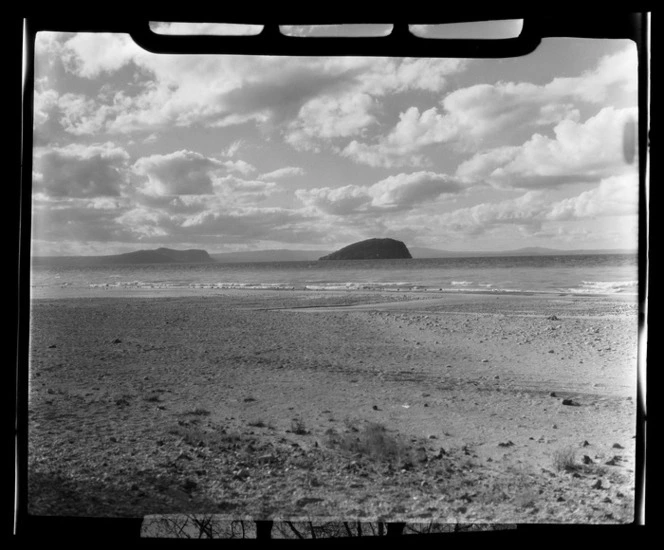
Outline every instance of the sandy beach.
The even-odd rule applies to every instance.
[[[86,297],[55,299],[40,297],[32,302],[29,408],[29,513],[37,515],[132,517],[168,513],[219,513],[231,518],[276,519],[321,519],[517,523],[630,523],[634,515],[637,358],[637,304],[634,296],[582,296],[550,294],[323,292],[215,290],[168,292],[91,290]]]

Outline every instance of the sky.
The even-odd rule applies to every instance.
[[[41,32],[36,35],[35,54],[32,245],[34,255],[105,255],[164,246],[177,249],[202,248],[211,253],[268,249],[333,250],[373,236],[403,240],[408,246],[455,250],[490,251],[536,246],[566,249],[637,248],[638,168],[624,159],[622,138],[626,122],[637,120],[637,51],[630,40],[547,39],[529,56],[505,59],[163,55],[143,51],[125,34]],[[158,32],[208,32],[204,25],[155,25]],[[412,30],[427,37],[426,26]]]

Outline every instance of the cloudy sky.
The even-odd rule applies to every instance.
[[[499,60],[158,55],[143,51],[125,34],[39,32],[36,39],[33,175],[33,253],[41,255],[110,254],[155,247],[202,248],[212,252],[278,248],[332,250],[369,237],[393,237],[409,245],[454,250],[496,250],[532,246],[563,248],[636,247],[638,174],[636,166],[624,162],[622,140],[624,124],[637,116],[637,63],[634,43],[621,40],[545,39],[537,51],[526,57]]]

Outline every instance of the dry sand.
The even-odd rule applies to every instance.
[[[97,291],[84,298],[33,300],[32,312],[29,411],[29,513],[39,515],[134,517],[166,513],[220,513],[230,518],[532,523],[626,523],[633,521],[635,488],[637,308],[634,298],[589,296],[201,290],[189,293],[118,293]]]

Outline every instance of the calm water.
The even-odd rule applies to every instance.
[[[32,286],[55,290],[59,287],[76,288],[250,288],[318,289],[327,290],[383,289],[395,291],[409,289],[455,291],[467,290],[493,292],[563,292],[583,294],[637,293],[637,255],[619,255],[537,256],[391,260],[274,262],[256,263],[166,264],[78,267],[57,267],[35,266],[32,271]]]

